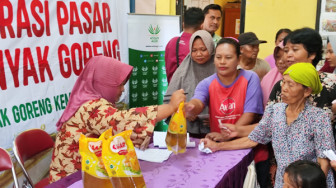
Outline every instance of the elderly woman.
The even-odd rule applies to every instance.
[[[207,134],[207,137],[217,141],[221,140],[220,128],[220,124],[225,123],[232,123],[242,125],[249,124],[255,122],[259,115],[263,114],[262,97],[259,78],[255,72],[242,69],[237,69],[239,62],[240,47],[238,42],[234,39],[230,38],[223,38],[217,43],[215,55],[215,61],[216,73],[203,80],[198,84],[193,97],[185,106],[187,117],[189,119],[194,119],[198,114],[202,112],[205,107],[209,106],[210,124],[211,133]]]
[[[190,100],[198,83],[205,78],[211,75],[215,72],[214,59],[214,44],[213,40],[211,36],[207,31],[203,30],[199,30],[192,35],[190,39],[190,52],[183,61],[174,74],[168,87],[164,101],[168,101],[170,95],[175,91],[179,89],[183,89],[187,93],[186,96],[187,100]],[[191,136],[197,137],[201,137],[209,132],[209,125],[203,125],[203,118],[197,118],[193,121],[187,121],[187,129]],[[206,108],[201,114],[205,115],[208,114],[208,110]]]
[[[319,163],[327,178],[328,187],[334,187],[333,177],[329,167],[329,161],[323,153],[324,150],[335,150],[335,144],[328,114],[321,109],[313,106],[307,100],[311,94],[317,94],[321,92],[322,86],[317,72],[311,64],[307,63],[296,63],[288,68],[284,73],[283,82],[281,88],[281,97],[283,102],[267,106],[263,117],[259,123],[247,137],[240,138],[229,142],[216,143],[206,138],[201,141],[209,148],[213,151],[224,150],[231,150],[255,147],[258,143],[265,144],[272,142],[272,146],[276,157],[278,166],[276,176],[275,188],[279,188],[283,186],[283,177],[285,168],[292,162],[301,159],[311,160]]]
[[[115,103],[119,98],[124,90],[124,86],[128,80],[132,70],[132,66],[120,62],[110,57],[97,56],[91,58],[85,66],[74,86],[67,106],[56,125],[59,131],[57,134],[50,169],[50,181],[53,182],[59,179],[77,171],[81,169],[81,157],[78,151],[79,147],[79,138],[82,133],[88,137],[97,137],[108,129],[112,128],[113,134],[116,134],[126,130],[133,130],[131,138],[135,146],[139,148],[146,148],[149,143],[156,122],[168,117],[176,111],[180,102],[186,100],[182,89],[173,93],[169,104],[149,106],[146,107],[134,108],[127,110],[119,110],[115,107]]]

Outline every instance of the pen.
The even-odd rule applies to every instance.
[[[164,97],[169,97],[173,95],[170,94],[168,95],[164,95]],[[185,95],[189,93],[184,93]]]

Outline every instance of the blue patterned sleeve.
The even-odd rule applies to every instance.
[[[327,157],[323,154],[323,151],[327,150],[331,150],[335,151],[335,142],[333,134],[332,127],[330,121],[330,119],[327,113],[320,109],[314,108],[318,110],[316,111],[318,112],[314,113],[314,118],[312,118],[313,129],[314,133],[314,138],[315,150],[318,158],[325,158]]]
[[[263,144],[265,144],[269,143],[272,139],[272,120],[275,113],[274,110],[274,105],[268,105],[266,109],[262,118],[260,121],[258,126],[256,126],[254,130],[249,134],[248,138],[253,141],[256,142]]]

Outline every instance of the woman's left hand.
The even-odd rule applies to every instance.
[[[219,143],[213,141],[207,138],[203,138],[205,139],[201,139],[201,141],[199,141],[204,143],[204,148],[209,148],[212,152],[216,152],[216,151],[220,150],[219,145]]]

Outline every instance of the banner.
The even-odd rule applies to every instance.
[[[148,15],[142,15],[130,14],[128,18],[128,36],[129,58],[129,64],[134,67],[129,83],[130,87],[129,98],[129,103],[130,107],[137,107],[158,104],[162,104],[164,95],[168,85],[166,74],[164,58],[164,53],[166,45],[169,41],[172,38],[179,35],[180,28],[179,27],[179,16]]]
[[[41,128],[50,133],[57,131],[55,125],[66,106],[74,83],[86,63],[92,56],[103,55],[115,58],[123,61],[127,59],[127,49],[122,55],[120,47],[126,48],[126,35],[121,34],[126,32],[127,27],[119,24],[126,23],[129,1],[107,0],[91,0],[81,1],[57,0],[53,1],[25,0],[0,0],[0,7],[0,85],[0,129],[1,133],[0,142],[0,147],[7,148],[12,147],[12,141],[18,133],[31,128]]]

